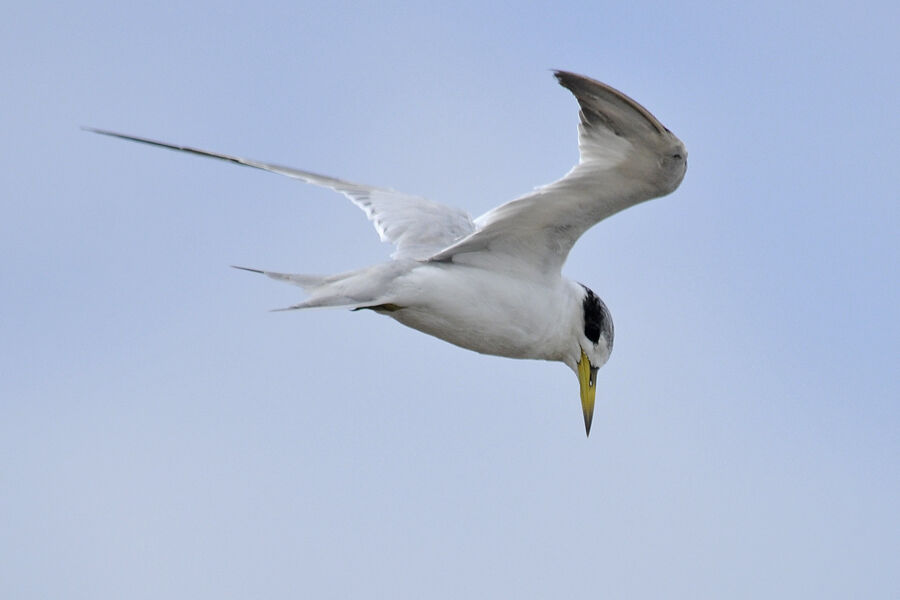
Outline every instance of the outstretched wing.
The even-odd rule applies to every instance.
[[[373,223],[382,241],[389,241],[396,246],[393,258],[426,258],[473,232],[475,228],[470,216],[462,210],[437,203],[421,197],[402,193],[387,189],[358,184],[301,170],[244,158],[227,155],[94,128],[83,128],[89,131],[100,134],[218,159],[283,175],[309,183],[332,189],[343,194],[364,211],[366,215]]]
[[[686,151],[682,142],[639,104],[622,93],[600,82],[573,73],[555,71],[558,82],[572,92],[580,105],[579,144],[580,162],[561,179],[492,210],[475,220],[476,231],[433,256],[431,260],[477,264],[502,263],[508,267],[540,275],[558,273],[577,239],[588,229],[604,218],[643,201],[670,193],[680,184],[686,169]]]

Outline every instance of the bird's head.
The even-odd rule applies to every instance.
[[[587,436],[590,432],[595,400],[598,369],[607,362],[612,351],[614,339],[614,328],[610,313],[603,301],[591,290],[581,284],[580,305],[580,319],[576,319],[578,329],[575,333],[578,343],[577,349],[573,348],[575,355],[567,357],[566,362],[577,374],[580,386],[580,393]]]

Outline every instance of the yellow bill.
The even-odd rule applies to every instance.
[[[590,432],[595,401],[596,389],[596,376],[598,368],[592,366],[583,350],[578,365],[578,375],[580,387],[580,392],[584,418],[586,433],[589,437]]]

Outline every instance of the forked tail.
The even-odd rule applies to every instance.
[[[340,307],[352,309],[366,308],[376,305],[392,304],[391,289],[396,278],[409,270],[416,261],[392,261],[392,262],[376,265],[355,271],[332,275],[291,274],[237,266],[233,265],[233,268],[265,275],[273,279],[297,285],[307,293],[308,297],[305,301],[291,306],[275,310],[280,311],[314,308],[335,308]]]

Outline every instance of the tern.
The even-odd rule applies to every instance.
[[[389,189],[364,185],[284,166],[93,128],[84,129],[101,134],[227,161],[287,176],[340,192],[365,212],[382,240],[395,246],[389,262],[329,276],[284,273],[238,267],[302,287],[307,299],[284,310],[324,307],[366,309],[388,316],[409,327],[470,350],[489,355],[563,362],[577,374],[586,435],[590,434],[597,387],[597,370],[608,361],[614,342],[613,320],[604,302],[589,287],[563,277],[560,270],[577,239],[596,223],[635,204],[671,193],[679,186],[686,172],[687,153],[682,142],[640,104],[604,83],[567,71],[553,71],[559,83],[573,94],[580,107],[578,130],[579,162],[561,179],[501,205],[474,219],[462,210]]]

